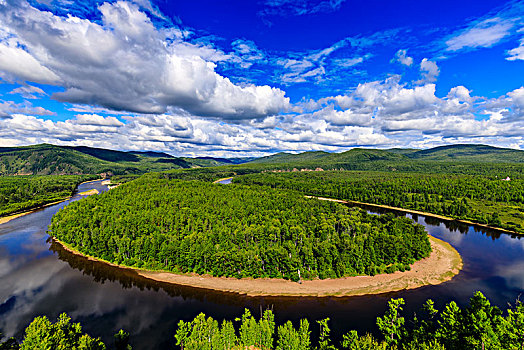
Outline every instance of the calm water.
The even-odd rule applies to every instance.
[[[387,300],[393,297],[403,297],[407,303],[405,314],[410,314],[421,306],[427,298],[432,298],[440,309],[447,301],[454,300],[464,305],[475,291],[480,290],[495,304],[505,308],[508,302],[513,302],[524,290],[524,239],[494,232],[479,231],[467,225],[448,227],[436,220],[419,216],[413,219],[425,226],[431,234],[452,244],[463,255],[464,270],[451,281],[437,286],[428,286],[413,290],[372,296],[337,298],[252,298],[185,287],[176,287],[139,278],[133,271],[124,271],[74,256],[49,243],[46,230],[53,214],[68,203],[66,202],[19,218],[0,226],[0,331],[7,336],[21,336],[21,332],[35,316],[46,315],[53,319],[65,311],[90,334],[101,337],[109,345],[112,341],[112,335],[122,328],[130,331],[133,349],[174,349],[174,334],[178,320],[188,320],[203,312],[218,319],[232,319],[242,314],[245,307],[258,315],[260,309],[273,308],[278,323],[288,319],[295,320],[306,317],[312,322],[330,316],[334,338],[341,338],[342,333],[354,328],[362,332],[376,332],[375,318],[385,311]],[[79,192],[95,188],[101,191],[106,189],[97,182],[80,185]],[[71,200],[78,200],[81,196],[76,196]]]

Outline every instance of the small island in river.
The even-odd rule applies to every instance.
[[[49,234],[71,251],[120,266],[136,268],[142,276],[165,282],[251,295],[278,295],[343,296],[386,292],[439,283],[450,279],[461,269],[462,263],[459,255],[450,245],[429,236],[422,225],[416,224],[410,219],[389,214],[378,216],[337,203],[307,198],[297,192],[242,185],[218,186],[208,182],[166,179],[164,175],[150,174],[119,187],[113,191],[72,203],[56,214],[49,229]]]

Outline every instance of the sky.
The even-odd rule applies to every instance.
[[[260,156],[278,152],[326,151],[339,152],[357,147],[374,148],[424,148],[457,143],[476,143],[524,150],[524,1],[456,0],[423,1],[401,0],[194,0],[190,1],[146,0],[112,1],[82,0],[0,0],[0,146],[15,146],[42,143],[91,146],[120,150],[149,150],[166,152],[176,156],[208,156],[227,157]]]

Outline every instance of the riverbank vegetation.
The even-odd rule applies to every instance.
[[[429,256],[431,249],[427,234],[423,227],[406,218],[390,215],[376,216],[357,208],[351,208],[337,203],[308,199],[298,192],[271,189],[266,187],[237,185],[221,185],[196,181],[167,180],[162,174],[149,174],[103,194],[72,203],[55,215],[49,228],[50,234],[79,252],[118,264],[146,269],[242,278],[282,278],[297,281],[301,279],[332,278],[365,274],[370,275],[408,269],[413,262]]]
[[[216,320],[201,313],[192,320],[179,322],[174,336],[177,346],[184,350],[241,349],[288,350],[336,350],[340,349],[363,350],[451,350],[455,349],[468,350],[488,349],[499,350],[521,350],[524,343],[524,305],[518,300],[503,313],[498,307],[492,306],[487,298],[481,293],[477,291],[465,307],[459,307],[454,300],[445,305],[442,310],[437,310],[432,300],[427,300],[421,309],[408,319],[402,314],[404,299],[391,299],[384,315],[375,319],[379,337],[370,334],[360,335],[354,330],[344,334],[341,341],[331,340],[329,318],[319,320],[312,324],[305,318],[294,324],[290,320],[277,326],[274,313],[267,309],[258,320],[246,309],[242,317],[234,320]],[[79,323],[71,324],[68,316],[63,313],[55,323],[50,322],[45,316],[38,317],[26,328],[24,337],[19,345],[16,339],[12,338],[0,343],[0,350],[31,349],[106,349],[106,345],[98,338],[94,338],[83,332]],[[114,348],[118,350],[123,349],[131,349],[129,333],[121,330],[114,336]],[[312,337],[312,327],[319,327],[319,336]]]
[[[97,175],[67,175],[61,176],[57,175],[55,176],[4,176],[0,177],[0,216],[3,216],[32,209],[47,204],[62,200],[72,195],[80,183],[85,181],[97,179]]]
[[[232,321],[224,321],[220,324],[212,318],[201,314],[189,322],[180,321],[175,337],[178,345],[184,350],[241,349],[252,347],[260,349],[293,350],[307,350],[311,349],[324,350],[348,349],[355,350],[428,350],[461,349],[465,350],[494,349],[500,350],[521,349],[524,343],[524,305],[519,301],[507,310],[507,315],[503,315],[500,309],[491,305],[488,299],[479,291],[471,298],[468,307],[461,308],[453,301],[449,303],[440,311],[435,308],[432,300],[427,300],[423,307],[412,317],[406,320],[402,314],[404,299],[391,299],[388,304],[388,308],[383,316],[377,318],[376,323],[381,336],[377,338],[369,334],[359,336],[356,331],[351,331],[344,335],[342,341],[338,343],[330,340],[329,318],[319,320],[312,327],[319,327],[320,333],[316,345],[311,336],[310,324],[305,318],[295,326],[289,321],[282,325],[276,327],[273,313],[267,310],[258,321],[246,310],[238,327]]]
[[[240,184],[253,185],[262,185],[278,189],[292,189],[308,195],[319,196],[404,208],[471,221],[524,233],[524,179],[501,178],[497,175],[481,176],[475,175],[406,173],[396,172],[326,171],[321,172],[267,172],[236,177],[233,181]]]

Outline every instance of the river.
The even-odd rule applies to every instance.
[[[174,349],[174,335],[178,321],[191,319],[201,312],[219,319],[233,319],[241,315],[246,307],[259,316],[260,310],[270,307],[275,311],[277,323],[307,317],[312,324],[312,330],[316,332],[315,320],[329,317],[333,338],[340,339],[343,333],[351,329],[376,333],[375,319],[385,311],[388,299],[401,297],[406,300],[405,315],[411,315],[428,298],[433,298],[438,309],[452,299],[464,306],[475,291],[480,290],[496,305],[506,309],[508,302],[514,302],[524,290],[524,239],[464,225],[447,226],[436,219],[407,215],[426,227],[430,234],[452,244],[463,257],[464,269],[451,281],[435,286],[427,286],[412,290],[368,296],[337,298],[248,297],[187,287],[177,287],[140,278],[132,270],[122,270],[72,255],[49,241],[46,229],[54,213],[71,201],[77,200],[82,196],[76,195],[70,200],[29,214],[0,225],[0,331],[6,336],[22,336],[21,332],[35,316],[46,315],[54,320],[62,312],[68,313],[75,322],[81,322],[85,331],[111,344],[113,335],[121,328],[131,332],[131,342],[134,349]],[[98,182],[79,185],[78,193],[94,188],[102,192],[107,188]]]

